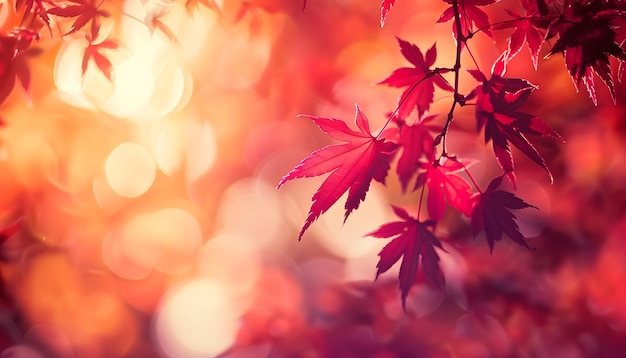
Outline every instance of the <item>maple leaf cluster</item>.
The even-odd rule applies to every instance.
[[[300,240],[309,227],[346,193],[345,220],[365,199],[372,180],[385,185],[388,173],[395,168],[403,192],[419,192],[418,212],[414,218],[405,208],[394,206],[393,210],[402,221],[384,224],[369,236],[392,239],[379,255],[378,274],[385,272],[401,258],[400,285],[402,301],[406,299],[420,266],[432,286],[443,288],[445,280],[438,262],[446,244],[438,236],[437,228],[449,207],[468,219],[476,237],[483,232],[490,249],[505,236],[522,246],[529,247],[519,230],[513,210],[533,207],[512,193],[499,189],[505,177],[515,188],[516,182],[513,147],[544,170],[553,181],[548,164],[530,140],[534,135],[562,140],[561,136],[546,123],[525,108],[526,101],[539,88],[525,79],[506,77],[506,66],[527,47],[534,69],[538,68],[542,50],[548,46],[544,59],[560,53],[576,90],[583,84],[594,104],[598,103],[596,76],[604,83],[612,99],[616,102],[616,83],[621,77],[623,63],[626,59],[626,5],[620,1],[594,0],[520,0],[514,4],[499,0],[443,0],[447,7],[434,23],[452,23],[452,37],[456,44],[456,59],[445,67],[437,67],[437,45],[424,49],[397,37],[400,52],[410,64],[393,71],[378,84],[403,89],[397,103],[383,128],[373,131],[365,114],[357,106],[354,130],[342,119],[306,116],[330,137],[343,143],[328,146],[313,152],[280,180],[278,187],[293,179],[329,174],[312,198],[313,203],[298,236]],[[103,23],[115,20],[106,8],[107,0],[15,0],[12,4],[20,20],[17,27],[0,31],[0,104],[4,103],[18,83],[28,102],[32,84],[28,60],[42,52],[35,45],[45,30],[54,38],[80,38],[86,42],[81,65],[82,75],[93,65],[108,81],[115,81],[115,67],[109,56],[121,47],[113,35],[102,33]],[[492,179],[483,191],[469,170],[474,160],[448,153],[449,130],[456,119],[456,108],[473,105],[476,133],[483,132],[485,143],[490,143],[502,174]],[[490,73],[484,73],[479,68],[461,69],[461,56],[471,54],[472,38],[480,32],[495,42],[497,31],[508,35],[506,48],[495,61]],[[235,24],[248,17],[251,27],[258,27],[262,12],[303,12],[311,4],[281,0],[252,0],[243,2],[231,21]],[[164,7],[148,12],[143,20],[149,32],[163,34],[172,44],[179,44],[174,34],[161,19],[168,12]],[[190,14],[201,5],[221,16],[220,6],[214,0],[186,0],[184,6]],[[441,90],[451,101],[448,114],[431,113],[431,105]],[[392,15],[396,0],[382,0],[380,4],[380,23],[383,27]],[[476,85],[469,93],[460,93],[460,73],[467,70]],[[503,8],[508,17],[493,23],[486,8],[496,4]]]
[[[388,173],[394,165],[403,191],[420,192],[416,218],[404,208],[392,205],[393,212],[402,220],[384,224],[366,236],[392,239],[379,254],[377,277],[401,260],[399,275],[399,287],[403,304],[416,280],[420,265],[428,283],[441,290],[446,284],[438,255],[445,254],[445,244],[438,236],[437,226],[449,207],[466,217],[476,238],[483,232],[490,251],[494,251],[495,243],[505,237],[522,246],[531,249],[520,231],[513,210],[536,208],[511,192],[500,189],[505,177],[516,188],[513,146],[547,172],[550,183],[554,180],[545,160],[528,138],[535,136],[550,137],[563,142],[561,136],[540,118],[526,111],[525,104],[529,96],[539,88],[523,78],[506,77],[507,64],[520,53],[525,44],[528,49],[533,66],[537,69],[542,48],[547,43],[553,43],[544,58],[563,53],[567,70],[576,88],[583,82],[592,101],[598,104],[594,78],[599,77],[606,86],[615,102],[615,74],[611,69],[611,58],[621,65],[626,58],[624,50],[626,7],[622,2],[594,0],[578,1],[520,0],[521,10],[505,8],[509,18],[496,23],[491,22],[485,8],[501,1],[497,0],[444,0],[449,6],[436,22],[453,22],[452,32],[457,48],[455,63],[447,67],[435,67],[437,53],[435,44],[424,52],[416,45],[398,38],[400,52],[412,66],[398,68],[378,84],[404,89],[396,105],[384,126],[373,135],[365,115],[357,106],[355,120],[358,131],[351,130],[343,120],[309,116],[326,134],[346,144],[331,145],[313,152],[280,180],[277,189],[292,179],[330,174],[313,196],[313,204],[298,236],[299,240],[314,221],[347,193],[345,220],[365,198],[372,179],[384,185]],[[503,173],[492,179],[483,191],[468,169],[476,161],[450,154],[446,144],[451,126],[456,117],[455,108],[473,105],[476,131],[483,132],[485,143],[491,143],[495,158]],[[480,32],[495,42],[495,31],[509,31],[507,47],[495,61],[490,73],[486,74],[476,67],[467,70],[477,85],[468,93],[460,93],[461,56],[471,49],[471,39]],[[445,115],[429,112],[438,90],[453,93],[449,112]],[[385,24],[395,1],[382,0],[380,26]],[[436,125],[443,117],[445,124]]]

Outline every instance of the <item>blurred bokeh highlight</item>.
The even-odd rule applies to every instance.
[[[618,357],[626,351],[626,94],[620,86],[616,106],[602,87],[596,108],[583,92],[576,94],[559,55],[540,62],[538,73],[525,53],[512,60],[507,75],[526,78],[541,88],[530,97],[528,111],[540,116],[563,136],[565,144],[535,139],[555,176],[553,186],[540,168],[517,154],[518,196],[541,209],[516,212],[533,252],[503,240],[492,255],[481,237],[474,242],[469,223],[450,211],[438,231],[448,253],[440,253],[448,290],[439,292],[420,281],[411,289],[405,315],[400,304],[396,267],[374,281],[378,253],[387,241],[362,236],[394,218],[389,203],[416,210],[418,193],[403,195],[393,172],[387,188],[374,183],[359,210],[344,223],[340,204],[316,221],[300,243],[296,239],[321,178],[296,181],[276,191],[278,179],[312,151],[331,142],[309,121],[297,113],[353,120],[355,102],[369,117],[373,130],[381,127],[396,103],[400,90],[372,85],[405,64],[394,35],[426,48],[437,42],[437,66],[452,66],[455,50],[449,24],[434,24],[448,4],[438,1],[398,1],[381,30],[379,26],[379,1],[309,0],[304,13],[300,0],[215,1],[217,11],[202,1],[114,0],[101,4],[111,15],[100,31],[119,42],[120,49],[105,51],[113,66],[111,81],[91,63],[84,76],[80,68],[87,42],[84,37],[43,32],[37,45],[44,52],[28,60],[33,81],[30,102],[16,88],[0,109],[0,221],[5,227],[21,219],[24,227],[1,244],[0,357],[378,357]],[[480,161],[471,170],[482,186],[499,171],[490,148],[476,134],[472,108],[461,108],[448,141],[454,152]],[[478,34],[469,45],[484,72],[506,46],[506,31],[494,43]],[[17,26],[11,3],[0,3],[0,29]],[[446,113],[450,104],[447,93],[437,93],[432,113]],[[487,9],[492,17],[504,16],[505,1]],[[460,90],[467,93],[476,83],[464,73]],[[172,33],[145,23],[156,16]],[[467,55],[465,68],[475,66]]]

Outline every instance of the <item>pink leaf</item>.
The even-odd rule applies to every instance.
[[[307,116],[317,124],[321,130],[336,139],[348,143],[336,145],[331,145],[315,151],[309,156],[301,161],[295,168],[283,177],[277,185],[277,189],[291,179],[317,176],[331,172],[312,198],[313,202],[304,225],[299,234],[299,240],[313,222],[333,205],[344,193],[348,192],[348,196],[345,206],[345,221],[353,210],[357,209],[365,197],[372,179],[383,182],[387,174],[393,154],[397,148],[397,144],[373,136],[370,131],[368,120],[357,106],[355,120],[359,131],[353,131],[342,120]]]

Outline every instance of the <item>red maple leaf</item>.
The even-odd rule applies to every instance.
[[[51,32],[51,20],[48,15],[44,3],[50,3],[49,1],[43,0],[16,0],[14,6],[15,4],[15,12],[17,13],[23,10],[23,15],[19,25],[24,25],[25,21],[28,17],[30,15],[34,14],[41,19]]]
[[[494,28],[498,29],[515,28],[511,34],[508,41],[508,48],[506,62],[510,61],[514,57],[520,52],[525,42],[528,47],[535,70],[537,70],[539,53],[544,42],[547,28],[550,24],[549,20],[537,16],[538,14],[537,2],[532,0],[520,0],[525,9],[526,14],[522,15],[512,10],[505,11],[515,19],[522,19],[517,21],[512,21],[503,23]]]
[[[379,253],[380,259],[377,265],[377,272],[376,277],[390,269],[399,259],[403,257],[399,273],[399,285],[403,307],[405,308],[406,298],[416,278],[421,256],[422,270],[428,283],[442,291],[445,287],[445,281],[443,273],[439,265],[439,257],[434,247],[438,247],[443,250],[441,243],[428,228],[435,222],[422,222],[410,216],[404,208],[392,206],[394,213],[403,220],[385,224],[366,235],[378,238],[394,238]]]
[[[479,29],[494,41],[494,36],[490,26],[488,15],[481,9],[477,6],[487,6],[498,2],[501,0],[457,0],[459,8],[459,16],[461,23],[461,27],[463,34],[463,39],[467,39],[470,33],[475,29]],[[454,19],[454,7],[452,6],[446,9],[437,22],[440,23],[444,23]],[[453,34],[455,39],[458,39],[457,27],[455,23],[453,23]],[[452,4],[454,0],[443,0],[447,3]]]
[[[405,191],[409,181],[421,166],[420,160],[424,155],[428,158],[432,158],[434,151],[434,138],[431,131],[439,131],[441,127],[430,124],[437,115],[431,115],[420,120],[411,125],[407,125],[402,122],[399,125],[398,143],[402,149],[402,153],[398,161],[396,169],[402,186],[403,191]]]
[[[29,48],[32,42],[39,39],[39,34],[29,29],[19,28],[0,36],[0,104],[4,102],[11,93],[17,80],[24,91],[27,101],[30,101],[31,77],[26,58],[35,55],[39,52]]]
[[[111,76],[113,68],[111,61],[100,51],[105,50],[115,50],[119,48],[119,45],[114,41],[110,40],[106,40],[99,43],[95,43],[90,41],[84,53],[82,63],[82,75],[84,76],[91,60],[107,79],[111,82]]]
[[[337,119],[306,116],[315,122],[319,128],[333,138],[348,143],[327,146],[314,152],[309,156],[301,161],[295,168],[283,177],[277,185],[277,189],[291,179],[317,176],[330,172],[331,173],[312,197],[313,202],[304,225],[299,234],[299,240],[309,226],[322,214],[327,211],[347,190],[348,195],[345,207],[345,221],[353,210],[357,209],[365,197],[372,179],[383,183],[390,166],[390,162],[397,147],[396,143],[374,137],[371,133],[368,121],[365,115],[356,107],[355,122],[359,130],[358,132],[349,128],[345,122]]]
[[[475,238],[484,229],[487,242],[492,253],[496,242],[501,240],[504,233],[512,240],[520,245],[530,248],[526,242],[524,236],[520,233],[519,228],[516,222],[516,217],[509,209],[538,208],[523,201],[512,193],[500,190],[496,190],[500,185],[503,179],[502,175],[490,181],[485,193],[476,193],[470,219]]]
[[[381,16],[380,21],[381,27],[384,27],[384,24],[386,20],[387,15],[390,9],[391,9],[395,2],[395,0],[382,0],[381,5]]]
[[[102,2],[96,5],[95,0],[69,0],[70,3],[77,4],[75,5],[68,5],[64,4],[60,6],[56,6],[47,10],[47,13],[50,14],[61,17],[76,18],[68,31],[65,35],[71,34],[81,29],[90,22],[91,22],[90,34],[93,39],[97,38],[100,27],[99,17],[107,17],[111,15],[106,11],[98,9]]]
[[[429,108],[433,101],[435,84],[442,89],[453,92],[453,88],[443,77],[429,68],[435,63],[437,54],[435,44],[427,51],[425,57],[417,46],[401,39],[397,37],[401,52],[408,61],[415,66],[414,68],[404,67],[394,70],[390,76],[377,84],[385,84],[394,87],[408,87],[401,95],[398,106],[398,115],[403,118],[407,118],[416,107],[420,118]]]
[[[456,174],[463,171],[474,163],[473,161],[460,161],[456,159],[443,158],[443,165],[437,160],[426,172],[420,173],[416,182],[416,188],[426,184],[428,189],[427,206],[429,214],[432,220],[437,221],[441,220],[445,212],[446,202],[452,207],[468,217],[470,216],[471,210],[473,204],[471,188],[465,179]]]
[[[602,80],[609,90],[614,102],[616,101],[614,83],[610,67],[609,56],[616,58],[621,62],[626,61],[626,53],[617,41],[617,31],[622,31],[625,24],[623,11],[609,8],[603,2],[591,0],[581,1],[566,1],[564,13],[555,21],[550,26],[547,38],[551,38],[558,35],[558,39],[546,57],[558,53],[564,53],[565,63],[577,91],[582,80],[593,102],[597,105],[597,100],[594,80],[595,74]]]
[[[485,143],[492,142],[494,153],[498,162],[511,181],[515,185],[514,164],[509,143],[515,146],[547,172],[552,182],[552,176],[544,160],[534,147],[528,140],[525,135],[529,134],[553,137],[562,140],[558,134],[539,118],[533,115],[518,110],[524,103],[528,97],[537,87],[524,79],[506,78],[502,77],[504,69],[501,56],[492,69],[493,75],[488,79],[478,69],[469,71],[476,80],[483,83],[473,90],[466,98],[470,99],[476,96],[476,106],[475,113],[478,132],[484,127]]]

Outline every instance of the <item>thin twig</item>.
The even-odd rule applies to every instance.
[[[459,79],[461,64],[461,52],[466,39],[463,34],[459,9],[458,0],[453,0],[452,5],[454,13],[455,23],[457,34],[456,53],[455,64],[453,68],[454,74],[454,93],[453,102],[447,116],[446,122],[442,131],[435,142],[436,146],[442,139],[442,150],[441,157],[447,157],[447,145],[446,141],[448,131],[454,117],[454,111],[457,104],[464,105],[464,98],[459,93]]]

